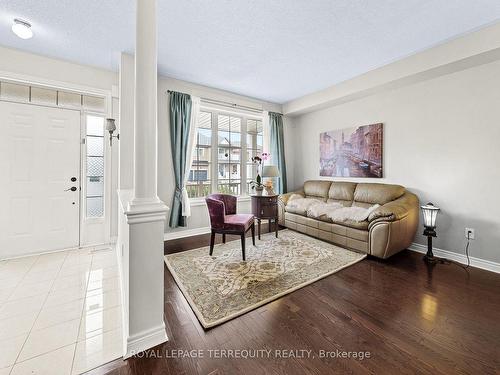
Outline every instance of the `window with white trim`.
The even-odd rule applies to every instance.
[[[249,119],[247,120],[246,137],[246,155],[247,173],[246,177],[247,181],[247,191],[251,193],[251,187],[250,182],[255,180],[257,176],[258,170],[258,166],[252,162],[252,158],[256,156],[261,156],[263,149],[263,127],[262,120]]]
[[[193,160],[186,188],[188,192],[188,197],[202,197],[210,194],[212,190],[211,183],[211,173],[212,134],[212,115],[210,112],[202,111],[200,113],[195,145],[195,149],[193,153]]]
[[[240,195],[241,191],[241,176],[242,146],[241,142],[242,124],[242,118],[224,114],[217,114],[217,121],[218,156],[217,161],[217,191],[225,194]]]
[[[192,198],[203,197],[213,192],[217,192],[236,195],[246,195],[251,193],[250,181],[255,179],[257,172],[257,166],[252,163],[252,157],[262,154],[263,148],[263,126],[261,117],[237,113],[232,113],[205,108],[201,108],[195,150],[187,185],[188,195]]]
[[[87,114],[86,119],[86,175],[85,196],[86,218],[99,218],[104,216],[104,117]]]

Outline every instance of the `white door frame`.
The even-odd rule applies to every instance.
[[[104,113],[94,112],[76,108],[72,109],[80,112],[80,129],[81,139],[85,139],[86,128],[84,118],[85,114],[94,114],[105,118],[112,117],[112,94],[111,90],[106,90],[54,80],[40,78],[35,76],[14,73],[10,72],[0,71],[0,81],[5,81],[33,86],[44,87],[49,89],[60,90],[86,95],[98,96],[104,98],[106,104]],[[104,243],[110,243],[112,199],[111,194],[111,189],[112,183],[111,178],[112,174],[111,171],[112,165],[111,154],[108,139],[105,132],[104,137],[104,153],[105,157],[104,178],[104,219],[89,219],[92,220],[101,220],[104,227]],[[79,247],[97,245],[97,243],[84,243],[84,236],[86,221],[86,214],[84,211],[84,190],[83,186],[86,181],[85,164],[85,148],[80,141],[80,187],[80,198]],[[31,103],[26,101],[24,104],[66,109],[55,105]]]

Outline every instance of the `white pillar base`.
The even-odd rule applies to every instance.
[[[163,343],[169,340],[168,339],[165,329],[165,325],[163,322],[160,326],[152,328],[152,329],[138,333],[133,336],[128,336],[126,344],[126,350],[124,356],[124,360],[132,356]]]
[[[168,208],[163,202],[159,201],[155,203],[141,199],[141,203],[130,201],[128,205],[129,210],[124,212],[128,226],[129,239],[128,254],[128,302],[126,307],[128,311],[128,324],[124,331],[126,339],[124,351],[125,358],[167,341],[163,317],[164,309],[164,225]]]

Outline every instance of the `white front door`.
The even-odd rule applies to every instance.
[[[0,103],[0,259],[44,251],[75,247],[79,245],[80,167],[80,112],[71,110],[5,102]]]

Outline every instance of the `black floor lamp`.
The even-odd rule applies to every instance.
[[[440,209],[431,203],[427,203],[427,204],[421,207],[423,215],[424,229],[423,235],[428,237],[428,249],[426,254],[423,259],[429,263],[434,263],[440,260],[438,258],[434,257],[432,249],[432,238],[437,237],[436,230],[436,225],[437,215]]]

